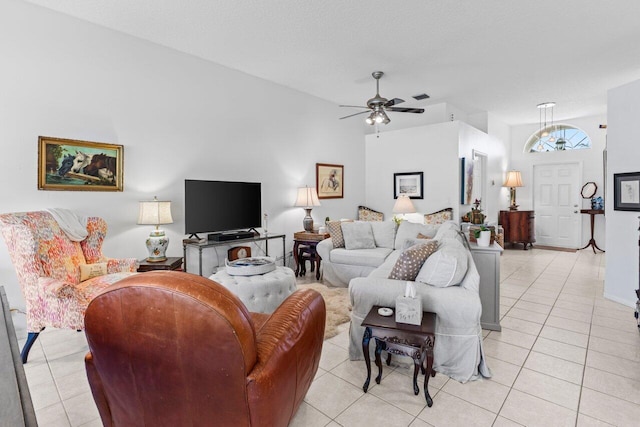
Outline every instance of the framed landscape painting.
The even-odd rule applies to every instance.
[[[404,194],[413,199],[423,199],[423,172],[411,172],[409,173],[394,173],[394,199],[397,199],[399,195]]]
[[[344,198],[344,166],[342,165],[316,163],[316,188],[319,199],[323,199]]]
[[[640,172],[635,172],[633,173],[624,173],[614,174],[614,210],[633,211],[640,211]]]
[[[38,189],[43,190],[84,191],[123,191],[123,146],[119,145],[40,136],[38,151]]]

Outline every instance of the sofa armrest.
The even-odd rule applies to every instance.
[[[107,258],[107,273],[110,274],[121,272],[136,272],[137,270],[138,263],[137,259],[133,258],[118,259],[112,258]]]
[[[283,302],[264,324],[257,334],[257,346],[258,360],[247,377],[247,389],[252,421],[256,425],[287,425],[296,408],[302,401],[317,371],[319,364],[324,336],[326,313],[324,300],[318,292],[310,289],[296,291]]]
[[[322,260],[326,261],[330,261],[330,253],[332,249],[333,251],[333,242],[331,238],[328,238],[323,240],[316,245],[316,250],[317,254],[321,257]]]
[[[62,297],[66,295],[71,296],[75,294],[75,284],[64,281],[50,277],[39,277],[37,283],[38,288],[44,298],[51,297],[57,298]]]

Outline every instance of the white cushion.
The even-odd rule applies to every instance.
[[[336,248],[331,251],[330,256],[330,262],[340,264],[356,265],[361,266],[377,267],[383,263],[387,257],[392,251],[392,249],[386,248],[363,249],[349,250],[342,248]]]
[[[394,244],[396,232],[396,223],[393,221],[379,221],[375,222],[370,223],[374,238],[376,247],[379,247],[392,249],[394,248]]]
[[[289,295],[295,292],[297,288],[295,276],[293,270],[287,267],[277,266],[275,270],[265,274],[249,276],[235,276],[229,275],[225,268],[208,277],[210,279],[219,283],[238,296],[250,312],[265,313],[271,314]]]
[[[468,268],[468,258],[466,249],[456,238],[445,238],[440,241],[439,249],[425,261],[415,280],[424,283],[438,287],[445,287],[457,285],[463,280]]]
[[[413,223],[406,221],[402,221],[398,227],[396,234],[394,249],[402,249],[404,245],[405,239],[416,239],[419,233],[430,238],[433,238],[435,235],[438,227],[431,225]]]
[[[347,250],[362,249],[372,249],[376,248],[373,232],[371,226],[371,222],[361,221],[356,221],[352,222],[346,222],[342,223],[342,230],[345,243],[345,247]]]
[[[462,243],[460,234],[457,232],[461,229],[454,221],[448,221],[439,226],[434,239],[439,240],[450,238],[458,240]]]

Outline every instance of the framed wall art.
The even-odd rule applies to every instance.
[[[319,199],[325,199],[344,198],[344,165],[316,163],[316,188]]]
[[[40,136],[38,150],[38,190],[87,191],[123,191],[123,146],[112,144],[75,140]]]
[[[400,194],[405,194],[412,199],[423,199],[423,191],[424,186],[423,181],[423,172],[412,172],[408,173],[394,173],[394,199],[397,199]]]
[[[472,204],[473,200],[474,176],[474,161],[468,161],[464,156],[460,161],[461,167],[460,169],[461,173],[460,178],[461,190],[460,203],[463,205],[468,205]]]
[[[624,173],[614,174],[614,210],[631,211],[640,211],[640,172],[634,172],[632,173]]]

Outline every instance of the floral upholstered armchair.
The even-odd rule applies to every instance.
[[[0,227],[14,266],[26,304],[26,314],[28,337],[21,354],[23,363],[26,363],[29,351],[39,334],[45,327],[66,328],[79,330],[84,329],[84,316],[86,308],[95,295],[110,285],[136,272],[136,259],[110,259],[103,256],[101,248],[107,229],[107,223],[101,218],[90,216],[87,220],[88,237],[80,242],[70,240],[50,213],[45,211],[36,212],[12,213],[0,215]]]

